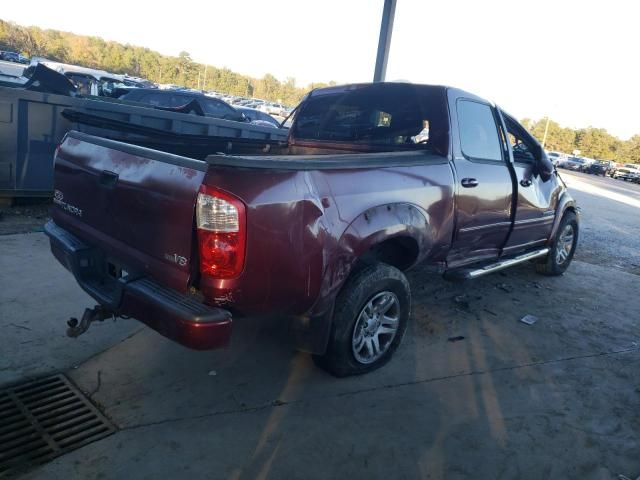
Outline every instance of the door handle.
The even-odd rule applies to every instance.
[[[523,187],[527,187],[531,186],[532,182],[530,179],[523,179],[520,181],[520,185]]]
[[[461,185],[466,188],[470,188],[477,187],[479,183],[476,178],[463,178],[461,181]]]

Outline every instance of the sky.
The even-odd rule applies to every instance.
[[[493,101],[518,118],[542,118],[547,116],[568,127],[601,127],[624,140],[640,131],[640,64],[637,51],[640,45],[639,8],[632,0],[583,1],[565,0],[508,1],[498,0],[398,0],[386,80],[407,80],[415,83],[444,84],[462,88]],[[8,1],[1,7],[0,18],[20,24],[63,30],[146,47],[172,56],[186,50],[194,60],[258,77],[270,72],[282,80],[293,76],[299,85],[332,80],[341,83],[372,81],[383,0],[230,0],[166,2],[138,0],[126,3],[126,9],[61,1],[31,0],[26,4]]]

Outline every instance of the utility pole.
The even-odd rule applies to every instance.
[[[204,73],[203,86],[203,90],[207,90],[206,82],[207,70],[208,65],[206,64],[205,63]]]
[[[385,80],[387,64],[391,40],[397,0],[384,0],[384,4],[380,30],[379,40],[373,80],[375,82],[380,82]]]
[[[548,132],[549,124],[550,120],[549,116],[547,116],[545,129],[542,142],[542,148],[544,149]]]

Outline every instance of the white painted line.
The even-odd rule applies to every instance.
[[[606,189],[592,185],[577,178],[572,176],[564,176],[563,178],[568,187],[574,189],[616,201],[638,208],[640,208],[640,201],[620,193],[610,191]]]

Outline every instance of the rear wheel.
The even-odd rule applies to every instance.
[[[339,377],[366,373],[381,367],[388,362],[400,343],[405,333],[410,312],[410,291],[408,281],[401,271],[387,264],[377,263],[357,271],[347,282],[337,298],[328,347],[324,355],[314,355],[314,361],[318,366]]]
[[[561,275],[567,269],[571,262],[574,255],[578,239],[579,229],[578,221],[575,213],[571,211],[567,211],[561,220],[556,237],[550,250],[546,258],[536,265],[537,272],[547,275],[554,276]]]

